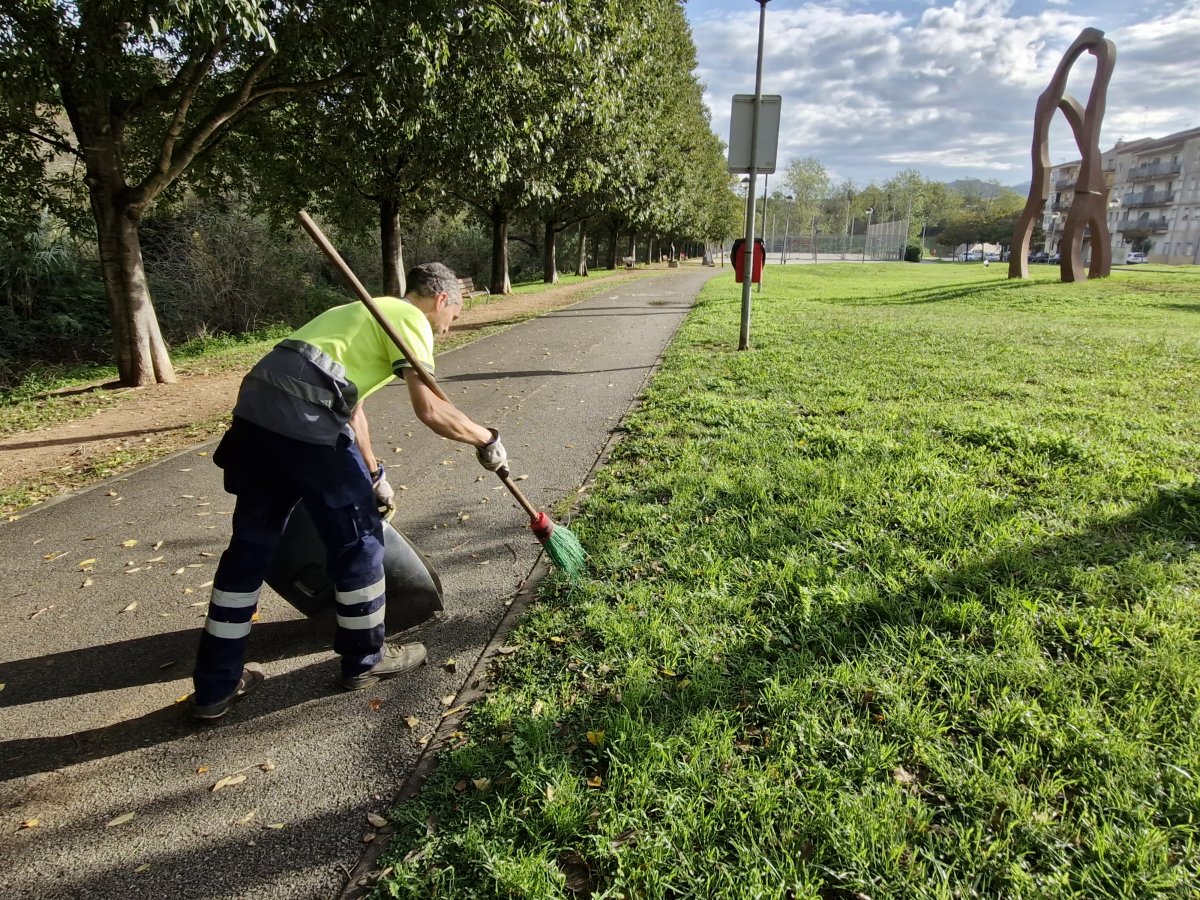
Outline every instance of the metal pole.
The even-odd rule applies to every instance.
[[[869,241],[871,219],[873,212],[873,206],[867,209],[867,229],[864,238],[864,244],[862,260],[865,263],[867,255],[867,245]]]
[[[760,15],[755,92],[751,127],[749,188],[748,193],[743,272],[741,322],[738,350],[749,350],[749,333],[751,306],[751,293],[754,253],[754,224],[758,154],[758,130],[762,93],[762,69],[765,29],[765,17],[767,0],[760,0]]]

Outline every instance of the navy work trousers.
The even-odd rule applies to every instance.
[[[280,435],[236,417],[213,457],[224,472],[225,490],[237,497],[232,523],[232,538],[218,565],[194,674],[195,702],[204,706],[226,697],[236,688],[243,668],[246,642],[263,582],[292,508],[302,499],[328,551],[328,573],[336,590],[337,626],[334,648],[342,657],[343,675],[361,674],[380,660],[384,636],[385,597],[383,532],[369,473],[356,445],[343,436],[336,447],[308,443]]]

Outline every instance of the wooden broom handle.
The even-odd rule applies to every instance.
[[[388,336],[396,345],[411,367],[430,390],[442,400],[451,402],[432,375],[420,362],[389,320],[385,316],[366,289],[317,225],[305,211],[301,210],[298,214],[299,222],[323,252],[331,263],[368,309]]]

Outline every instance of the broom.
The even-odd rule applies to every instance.
[[[531,529],[553,563],[570,578],[575,579],[582,571],[587,558],[577,538],[567,527],[555,523],[543,512],[536,510],[513,481],[507,467],[502,467],[495,472],[501,481],[529,516]],[[452,403],[433,377],[416,358],[403,339],[383,314],[368,292],[310,216],[303,209],[297,214],[300,223],[368,309],[426,386],[442,400]]]

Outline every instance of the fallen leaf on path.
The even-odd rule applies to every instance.
[[[79,562],[78,566],[81,570],[97,562],[96,558],[92,558]]]
[[[209,771],[209,767],[203,765],[196,768],[196,774],[204,774]]]
[[[446,661],[443,666],[447,671],[453,673],[456,669],[457,663],[456,659],[452,658]]]
[[[149,863],[144,863],[133,870],[133,873],[138,874],[143,873],[149,871],[151,867]]]
[[[281,830],[286,827],[286,823],[272,823],[265,826],[266,828],[274,830]]]
[[[148,563],[155,563],[163,561],[164,557],[160,555],[160,556],[155,557],[146,561]]]
[[[181,567],[172,573],[173,576],[177,576],[186,572],[186,567]]]
[[[135,812],[129,812],[116,817],[107,823],[105,827],[116,827],[127,823],[137,816]]]
[[[48,560],[55,560],[62,557],[62,556],[66,555],[67,551],[57,551],[43,555],[43,559]]]
[[[129,548],[136,546],[139,542],[135,539],[130,539],[122,542],[121,545],[122,547]]]
[[[375,832],[367,832],[363,834],[362,839],[361,839],[363,843],[370,843],[374,841],[376,836]]]
[[[81,587],[90,587],[94,583],[92,578],[87,578],[81,583]]]
[[[373,812],[367,813],[367,818],[371,825],[377,828],[381,828],[388,825],[388,821],[385,817]]]
[[[256,815],[258,811],[258,807],[254,809],[237,820],[235,824],[244,825],[248,824]]]
[[[374,698],[369,702],[369,706],[372,711],[379,711],[382,706],[384,702],[382,698]]]
[[[267,760],[258,766],[259,769],[265,772],[271,772],[275,770],[276,766],[271,760]]]
[[[427,735],[418,740],[418,744],[423,747],[427,745],[431,739],[431,735]]]
[[[142,567],[136,567],[132,568],[127,568],[124,572],[125,575],[131,574],[137,572],[142,571]]]
[[[187,701],[191,696],[190,694],[186,694],[180,696],[176,698],[175,703],[179,703]]]
[[[406,724],[410,729],[414,729],[420,722],[419,718],[411,715],[405,718],[404,720]]]
[[[446,707],[450,707],[453,703],[455,698],[454,695],[446,695],[441,698],[441,704]]]
[[[151,549],[156,550],[160,549],[164,545],[164,541],[160,540],[153,544]]]
[[[247,780],[247,776],[242,774],[236,775],[226,776],[218,780],[213,786],[211,790],[215,792],[227,787],[239,784]]]
[[[54,608],[53,604],[45,607],[40,608],[33,613],[29,616],[29,620],[35,619],[39,616],[48,611]]]
[[[34,828],[40,826],[40,819],[36,818],[31,818],[23,821],[18,825],[18,830],[24,830]]]
[[[125,614],[134,610],[138,607],[138,601],[133,601],[120,611]]]
[[[0,691],[3,691],[5,688],[6,687],[6,683],[0,683]]]

